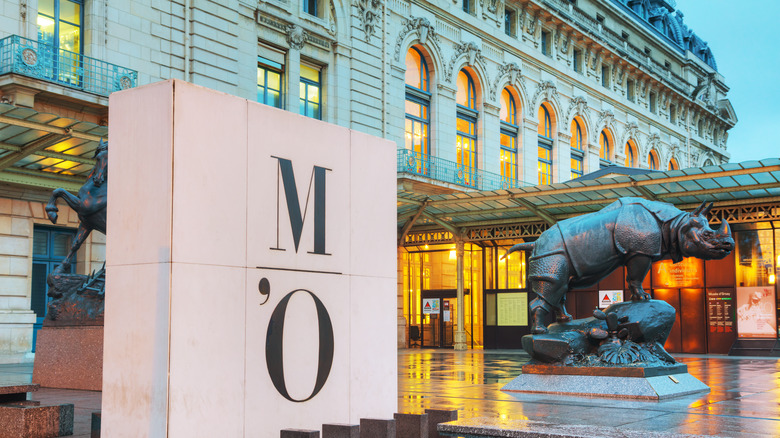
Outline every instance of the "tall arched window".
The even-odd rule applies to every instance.
[[[580,122],[577,117],[572,121],[571,128],[571,179],[577,178],[583,175],[583,161],[584,157],[583,140],[583,130]]]
[[[652,170],[659,170],[659,160],[657,154],[655,150],[651,150],[649,154],[648,155],[648,168]]]
[[[456,176],[457,183],[473,186],[477,186],[477,144],[476,129],[477,125],[476,96],[474,81],[470,73],[463,69],[458,73],[456,98],[457,108],[456,131],[456,147],[458,170]]]
[[[625,153],[626,157],[625,166],[628,167],[637,167],[636,151],[636,147],[633,140],[629,140],[626,144],[625,148]]]
[[[405,81],[406,86],[405,117],[405,146],[408,156],[406,160],[408,170],[424,175],[428,175],[430,170],[430,111],[429,113],[431,95],[429,89],[430,81],[429,70],[422,52],[413,46],[407,51]]]
[[[553,128],[552,119],[547,104],[542,104],[538,111],[538,180],[539,184],[551,184],[553,181],[552,160],[553,138]]]
[[[612,155],[612,149],[610,141],[609,136],[606,130],[603,130],[600,134],[599,138],[600,152],[600,167],[606,167],[610,163]]]
[[[502,179],[502,185],[504,188],[513,187],[517,187],[517,162],[518,136],[519,128],[517,124],[517,108],[514,97],[509,87],[502,89],[501,99],[500,120],[500,161],[500,171]]]
[[[668,165],[668,170],[678,170],[679,168],[679,166],[677,161],[675,158],[671,158]]]

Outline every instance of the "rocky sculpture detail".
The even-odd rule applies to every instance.
[[[528,270],[532,290],[538,296],[529,305],[532,317],[531,334],[523,338],[523,347],[536,361],[577,366],[599,366],[641,364],[651,366],[676,363],[662,347],[671,330],[675,317],[675,310],[664,301],[650,300],[650,295],[642,289],[642,284],[653,262],[669,259],[676,263],[689,256],[707,260],[722,259],[733,250],[734,244],[728,223],[725,219],[718,230],[711,229],[706,216],[713,204],[703,203],[691,213],[681,211],[670,204],[635,198],[621,198],[600,211],[560,221],[542,234],[536,242],[516,244],[506,254],[519,250],[532,250]],[[602,311],[596,310],[593,317],[573,321],[565,308],[566,294],[570,289],[594,285],[620,266],[625,266],[632,302],[617,303]],[[555,314],[558,323],[546,328],[545,319],[551,313]]]

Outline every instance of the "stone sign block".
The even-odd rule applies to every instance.
[[[363,417],[390,417],[397,405],[395,212],[396,206],[395,145],[391,142],[176,80],[171,80],[112,94],[110,99],[111,139],[107,255],[102,433],[111,437],[166,436],[277,436],[282,429],[316,429],[325,423],[356,423]]]

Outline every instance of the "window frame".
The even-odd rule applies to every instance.
[[[537,160],[538,180],[539,184],[553,184],[553,144],[554,146],[552,118],[548,109],[543,103],[540,107],[543,120],[538,120],[543,126],[543,134],[538,134],[538,147]],[[543,152],[546,156],[544,159],[542,156]]]
[[[599,138],[599,148],[600,167],[604,167],[609,166],[612,162],[610,158],[612,154],[612,146],[610,142],[610,138],[607,133],[606,129],[601,131]]]
[[[504,33],[508,36],[512,37],[516,37],[516,14],[514,10],[505,7],[504,22]]]
[[[261,87],[259,83],[257,84],[258,90],[257,102],[281,109],[284,107],[284,85],[285,75],[284,64],[276,62],[258,55],[258,71],[264,70],[263,100],[260,100],[259,91]],[[278,105],[274,105],[267,102],[268,96],[268,71],[279,74],[279,90],[274,90],[278,92],[279,100]]]
[[[302,8],[303,12],[309,15],[320,18],[320,9],[319,0],[302,0]]]
[[[84,0],[52,0],[53,8],[53,16],[43,13],[39,2],[36,18],[36,23],[42,16],[53,21],[54,29],[50,39],[42,38],[41,27],[36,24],[37,42],[53,49],[55,53],[42,52],[38,56],[50,57],[50,66],[45,69],[44,75],[55,81],[80,87],[84,81],[83,70],[81,65],[84,50],[85,32],[84,19],[85,15],[84,6]],[[78,52],[63,47],[60,26],[63,23],[78,29]],[[61,18],[61,2],[71,3],[79,6],[78,24]],[[72,53],[76,55],[71,57],[67,54]]]
[[[543,29],[541,32],[541,38],[540,49],[543,55],[547,56],[551,56],[550,37],[550,32]]]
[[[305,66],[318,71],[318,82],[313,81],[300,75],[299,80],[299,90],[301,85],[305,85],[305,95],[299,95],[299,114],[319,120],[322,120],[323,110],[323,98],[322,87],[323,67],[318,66],[306,63],[301,63],[301,67]],[[308,116],[309,98],[309,87],[313,87],[312,86],[318,89],[319,102],[317,104],[317,112],[315,116]],[[300,106],[302,102],[304,106],[304,110],[302,113]]]
[[[503,188],[517,187],[518,176],[517,167],[517,162],[519,127],[517,124],[517,106],[513,94],[509,89],[509,87],[505,87],[502,91],[501,105],[504,106],[504,92],[508,95],[509,108],[506,109],[508,120],[500,119],[499,141],[500,139],[500,172]],[[507,138],[509,145],[505,145],[504,138]],[[507,169],[509,169],[509,175],[507,175]],[[505,164],[509,162],[508,166]]]
[[[584,156],[583,141],[582,128],[576,117],[572,121],[572,128],[571,132],[572,136],[571,141],[571,155],[570,159],[571,163],[571,180],[582,176],[584,171]]]

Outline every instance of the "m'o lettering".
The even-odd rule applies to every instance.
[[[333,363],[334,349],[334,337],[332,323],[326,308],[318,297],[313,293],[304,289],[298,289],[287,294],[279,303],[274,310],[270,318],[266,338],[266,361],[269,374],[273,384],[279,393],[286,399],[293,402],[306,402],[318,394],[326,382]],[[284,373],[283,338],[285,316],[290,298],[295,294],[300,292],[309,294],[316,305],[319,334],[319,350],[316,381],[313,390],[309,396],[303,399],[295,399],[287,392]]]

